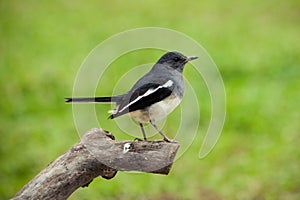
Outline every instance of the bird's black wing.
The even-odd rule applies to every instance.
[[[110,118],[112,119],[127,113],[141,109],[143,109],[170,96],[174,88],[173,82],[170,79],[168,82],[163,85],[158,84],[154,83],[149,83],[142,86],[138,88],[127,94],[127,96],[119,106],[116,112],[109,117]]]

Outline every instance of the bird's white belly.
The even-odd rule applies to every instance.
[[[181,100],[181,99],[174,95],[172,95],[168,98],[167,98],[160,102],[158,102],[152,105],[146,109],[144,110],[139,110],[131,112],[130,115],[132,117],[137,121],[141,123],[145,123],[150,121],[151,120],[159,120],[164,118],[170,113],[180,104]]]
[[[174,110],[179,104],[181,100],[177,97],[177,96],[173,95],[163,101],[156,103],[151,106],[150,106],[149,110],[149,114],[151,119],[156,120],[162,119],[164,118]]]

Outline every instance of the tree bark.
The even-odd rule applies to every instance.
[[[137,171],[151,173],[168,174],[170,170],[177,151],[180,145],[177,142],[169,143],[162,141],[118,141],[114,140],[114,136],[110,133],[101,129],[92,129],[83,136],[79,142],[72,147],[65,153],[52,162],[18,192],[13,199],[65,199],[71,195],[77,188],[87,186],[96,177],[101,176],[106,179],[110,179],[114,177],[118,171]]]

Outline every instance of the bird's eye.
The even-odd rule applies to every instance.
[[[177,62],[180,60],[178,57],[174,57],[173,59],[176,63]]]

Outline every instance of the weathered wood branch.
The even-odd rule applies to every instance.
[[[52,162],[33,179],[20,190],[13,199],[65,199],[73,193],[77,188],[87,186],[96,177],[101,176],[106,179],[113,178],[118,171],[136,171],[152,173],[168,174],[171,167],[177,151],[179,147],[179,143],[169,143],[162,141],[155,141],[151,142],[143,141],[118,141],[114,140],[114,136],[110,133],[101,129],[93,129],[82,137],[80,141],[72,147],[65,153]]]

